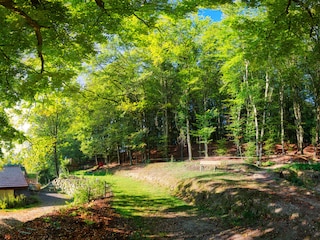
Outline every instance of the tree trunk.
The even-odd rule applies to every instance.
[[[242,157],[242,151],[241,140],[240,136],[237,136],[237,140],[236,142],[238,155],[241,157]],[[241,116],[241,108],[240,106],[237,114],[237,119],[240,124]]]
[[[206,140],[204,144],[205,158],[208,158],[208,144]]]
[[[59,165],[58,152],[57,147],[58,149],[58,123],[59,117],[57,113],[56,116],[53,133],[54,137],[53,150],[53,155],[55,167],[55,171],[58,178],[59,176]]]
[[[202,141],[201,137],[198,137],[198,153],[200,158],[202,155],[202,148],[201,143],[202,145]]]
[[[260,147],[259,140],[259,128],[258,117],[258,113],[257,108],[250,93],[250,91],[248,95],[249,101],[250,102],[252,106],[254,116],[255,132],[255,138],[256,152],[256,156],[259,156],[259,151]],[[248,84],[249,70],[248,72],[249,61],[245,61],[245,72],[244,81],[247,87],[248,91],[249,91],[249,82]],[[258,164],[260,164],[259,161]],[[259,160],[260,162],[260,159]]]
[[[96,153],[95,156],[95,164],[98,165],[98,158]]]
[[[296,129],[296,134],[297,138],[298,152],[299,150],[302,155],[303,153],[303,135],[304,133],[302,125],[301,107],[299,102],[295,99],[293,100],[294,116],[295,114]]]
[[[164,149],[165,153],[164,154],[166,159],[168,159],[169,154],[168,151],[169,145],[168,141],[169,135],[169,126],[168,113],[167,104],[168,102],[166,97],[166,106],[164,112],[164,117],[165,115],[164,119],[165,123],[164,124]]]
[[[55,168],[56,176],[59,177],[59,165],[58,161],[57,148],[57,139],[55,139],[54,146],[53,145],[54,153],[54,160]]]
[[[315,104],[317,105],[316,108],[316,130],[314,144],[314,158],[316,159],[317,157],[319,141],[320,122],[320,104],[319,106],[320,101],[319,101]]]
[[[208,143],[209,139],[204,139],[204,150],[205,158],[208,158]],[[208,111],[207,110],[207,100],[205,97],[203,101],[204,103],[204,112]],[[201,154],[201,150],[200,148],[200,152]],[[219,127],[219,124],[218,125]]]
[[[129,157],[130,165],[133,165],[132,153],[130,149],[128,149],[128,153]]]
[[[121,165],[121,159],[120,152],[120,148],[118,144],[117,145],[117,156],[118,164]]]
[[[256,148],[256,156],[259,156],[259,130],[258,115],[257,109],[255,104],[252,103],[253,110],[254,114],[255,130],[255,134]]]
[[[285,135],[284,124],[284,86],[282,83],[280,93],[279,92],[280,97],[280,118],[281,134],[281,141],[282,151],[282,155],[286,154],[285,153],[285,146],[284,139]]]
[[[169,158],[168,149],[169,128],[168,105],[168,85],[167,80],[163,77],[161,82],[163,90],[163,98],[164,103],[163,112],[163,150],[164,150],[163,157],[167,159]]]
[[[187,116],[186,123],[186,132],[188,151],[188,160],[191,161],[192,159],[192,147],[190,133],[190,125],[188,117]]]
[[[261,126],[260,135],[259,148],[258,153],[259,151],[259,162],[261,162],[262,158],[263,148],[264,130],[264,129],[266,122],[266,117],[267,107],[269,91],[269,76],[267,72],[266,73],[265,82],[265,86],[264,103],[264,107],[262,117],[262,122]]]

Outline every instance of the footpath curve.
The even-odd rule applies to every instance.
[[[46,192],[39,192],[38,195],[40,201],[40,205],[32,208],[19,210],[0,210],[0,233],[2,228],[11,228],[19,225],[25,222],[30,221],[59,209],[64,206],[70,201],[70,197],[66,195],[58,193]]]

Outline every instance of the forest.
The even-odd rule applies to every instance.
[[[320,118],[320,3],[312,0],[256,1],[209,0],[205,1],[189,0],[172,1],[158,0],[94,0],[0,0],[0,130],[2,163],[21,163],[31,172],[45,172],[58,176],[62,168],[71,162],[81,164],[91,161],[118,162],[130,162],[138,158],[145,161],[153,157],[152,152],[157,151],[157,158],[168,159],[193,159],[196,155],[205,157],[220,153],[218,149],[212,152],[212,143],[222,146],[230,142],[236,146],[236,154],[260,158],[265,154],[273,153],[275,144],[281,144],[283,154],[288,144],[295,144],[298,152],[303,153],[304,146],[312,144],[316,149],[319,144]],[[222,21],[214,21],[208,16],[198,15],[199,9],[212,9],[222,11]]]

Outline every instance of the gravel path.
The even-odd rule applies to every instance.
[[[70,198],[66,195],[57,193],[39,192],[38,196],[41,202],[41,205],[33,208],[20,210],[0,210],[0,232],[2,228],[10,228],[39,217],[57,210],[65,205],[67,201],[70,201]]]

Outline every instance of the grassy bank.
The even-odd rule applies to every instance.
[[[201,172],[196,161],[191,162],[165,163],[144,164],[111,169],[104,172],[93,172],[91,177],[102,179],[109,183],[114,194],[113,207],[134,226],[137,239],[161,237],[174,239],[181,234],[189,239],[201,239],[201,234],[213,236],[218,236],[223,232],[225,240],[237,233],[242,229],[244,234],[259,236],[263,239],[290,239],[294,236],[300,236],[302,240],[306,236],[314,235],[319,228],[311,219],[318,219],[317,211],[310,212],[309,203],[313,208],[317,208],[318,198],[310,192],[306,200],[305,188],[292,187],[292,182],[287,181],[285,169],[281,170],[285,178],[280,178],[279,169],[265,169],[246,164],[221,165],[216,171],[206,169]],[[310,166],[302,165],[309,168],[304,173],[311,173],[314,179],[318,172],[314,169],[310,172]],[[293,190],[299,197],[291,198]],[[196,230],[191,226],[198,226]],[[303,174],[296,177],[305,177]]]

